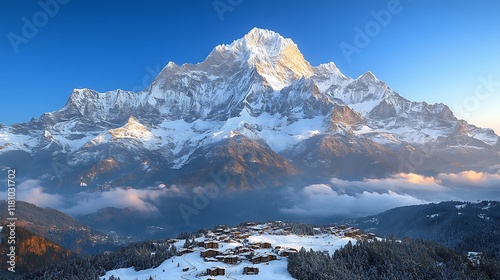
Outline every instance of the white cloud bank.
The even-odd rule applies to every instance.
[[[400,173],[387,178],[379,179],[367,179],[360,181],[349,181],[333,178],[328,185],[322,184],[306,186],[294,195],[295,201],[293,206],[280,209],[285,213],[308,216],[349,216],[356,217],[376,214],[398,206],[411,205],[449,200],[473,201],[480,200],[500,200],[500,174],[496,173],[477,172],[470,170],[457,173],[441,173],[435,176],[427,176],[411,173]]]
[[[311,217],[346,216],[356,217],[376,214],[395,207],[450,200],[470,201],[483,200],[500,200],[500,173],[479,172],[470,170],[457,173],[441,173],[434,176],[427,176],[411,173],[400,173],[387,178],[377,179],[367,179],[360,181],[350,181],[333,178],[329,184],[318,184],[307,186],[299,190],[290,188],[283,189],[287,197],[291,197],[291,203],[279,210],[285,213]],[[158,206],[163,198],[181,197],[198,193],[203,190],[195,187],[188,195],[176,186],[158,188],[136,189],[115,188],[110,190],[99,192],[82,192],[72,195],[53,194],[44,191],[37,180],[27,180],[17,186],[16,199],[29,202],[42,207],[50,207],[75,216],[91,213],[106,207],[127,208],[132,208],[145,213],[159,213]],[[0,192],[1,197],[7,197],[7,192]]]
[[[47,207],[56,209],[71,215],[77,216],[94,212],[100,209],[108,207],[125,208],[132,208],[140,212],[157,213],[160,212],[156,206],[161,198],[184,195],[182,191],[174,185],[169,187],[157,188],[135,189],[114,188],[103,192],[81,192],[71,195],[54,194],[45,192],[37,180],[26,180],[18,185],[16,191],[16,199],[34,204],[40,207]],[[7,197],[7,192],[0,192],[1,197]]]

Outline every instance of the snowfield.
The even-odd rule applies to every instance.
[[[307,250],[323,251],[332,254],[350,241],[354,244],[359,240],[359,236],[344,237],[344,232],[352,232],[356,229],[349,228],[331,233],[321,233],[311,236],[307,236],[292,234],[285,234],[281,231],[261,230],[254,227],[252,233],[245,238],[223,242],[216,241],[219,245],[218,252],[230,251],[232,252],[238,248],[254,246],[258,244],[268,244],[268,248],[256,248],[252,251],[254,256],[274,255],[277,259],[255,264],[240,253],[238,262],[234,264],[227,264],[214,258],[207,258],[207,261],[200,256],[200,252],[205,251],[205,247],[194,246],[191,252],[165,260],[161,265],[155,268],[138,271],[131,267],[109,271],[100,279],[108,280],[110,276],[118,277],[122,280],[146,280],[151,278],[156,280],[165,279],[271,279],[275,280],[288,279],[295,279],[287,272],[287,257],[280,255],[285,250],[299,250],[303,247]],[[224,275],[210,276],[206,275],[207,268],[215,267],[224,268]],[[260,272],[256,275],[243,275],[244,267],[258,268]],[[213,235],[196,238],[197,243],[214,240]],[[178,251],[182,251],[185,240],[181,240],[174,243]],[[232,234],[227,232],[220,240],[228,237]]]

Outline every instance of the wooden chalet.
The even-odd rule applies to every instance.
[[[292,254],[298,253],[298,251],[296,249],[292,248],[285,248],[287,249],[280,250],[279,253],[280,256],[288,257],[289,256]]]
[[[259,274],[259,268],[255,267],[244,267],[244,269],[243,274],[248,275],[255,275]]]
[[[210,276],[224,276],[225,274],[225,268],[219,267],[213,267],[211,268],[207,268],[206,270],[206,274]]]
[[[177,256],[181,256],[188,253],[192,253],[194,251],[191,249],[182,249],[182,250],[177,252]]]
[[[361,231],[352,227],[349,227],[344,230],[344,236],[347,237],[354,237],[362,234]]]
[[[217,241],[205,241],[203,245],[204,248],[207,249],[218,249],[219,247],[219,242]]]
[[[267,249],[272,248],[272,244],[268,242],[263,242],[260,244],[260,248]]]
[[[220,252],[218,250],[212,249],[207,249],[205,250],[200,252],[200,256],[203,258],[212,258],[218,256],[216,255],[220,255]]]
[[[267,262],[278,259],[277,258],[276,255],[269,254],[267,255],[260,255],[254,256],[251,260],[252,263],[254,264],[258,264]]]
[[[238,255],[219,255],[215,257],[217,260],[223,262],[227,264],[236,264],[238,261]]]
[[[237,253],[239,254],[244,253],[249,253],[250,251],[250,253],[254,252],[251,248],[240,246],[235,248]]]

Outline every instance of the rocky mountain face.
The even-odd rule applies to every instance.
[[[201,185],[214,174],[226,174],[229,178],[228,189],[233,190],[282,185],[295,176],[376,177],[395,172],[437,172],[484,168],[500,162],[500,138],[491,130],[476,127],[456,118],[446,105],[410,101],[401,96],[369,72],[357,78],[345,77],[333,62],[313,67],[306,61],[295,43],[272,31],[254,28],[242,38],[227,45],[219,45],[200,63],[179,65],[169,62],[148,88],[139,92],[117,90],[101,93],[88,89],[75,89],[64,107],[26,123],[0,127],[0,166],[24,166],[26,178],[38,179],[50,186],[64,186],[64,191],[82,190],[80,186],[92,189],[114,186],[148,187],[160,184]]]

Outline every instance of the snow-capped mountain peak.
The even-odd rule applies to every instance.
[[[299,169],[314,172],[321,170],[330,175],[340,169],[344,160],[350,161],[349,155],[356,155],[359,165],[367,163],[367,170],[374,170],[373,165],[379,165],[381,169],[393,171],[398,165],[395,155],[400,151],[419,150],[429,158],[433,156],[441,161],[431,168],[441,171],[441,166],[469,166],[472,158],[481,159],[477,165],[499,164],[500,138],[490,130],[482,129],[456,119],[446,105],[407,101],[369,71],[356,78],[345,77],[333,62],[313,67],[306,61],[294,42],[270,30],[254,28],[249,33],[227,45],[218,45],[201,63],[177,65],[170,61],[148,88],[138,92],[116,90],[100,93],[90,89],[75,89],[63,109],[42,115],[40,119],[7,127],[0,127],[0,157],[10,151],[28,152],[31,156],[51,154],[66,158],[86,159],[86,163],[99,160],[102,151],[114,150],[122,154],[122,166],[145,160],[158,163],[161,168],[172,168],[182,177],[183,168],[217,173],[221,170],[200,169],[201,162],[228,171],[227,160],[232,161],[231,166],[242,174],[239,183],[249,184],[247,171],[251,169],[253,178],[260,178],[258,173],[271,170],[267,176],[276,182]],[[220,147],[228,143],[233,145],[230,150]],[[421,169],[431,166],[422,163]],[[219,162],[215,166],[206,162]],[[242,150],[247,151],[243,154],[235,153]],[[80,161],[73,160],[75,167]]]
[[[371,83],[376,83],[381,81],[377,79],[377,78],[371,71],[367,71],[357,78],[357,80],[362,81],[368,83],[373,82]]]
[[[274,90],[280,90],[294,81],[303,77],[310,77],[313,73],[313,69],[300,52],[297,46],[291,39],[282,37],[281,35],[273,31],[258,28],[254,28],[242,38],[234,41],[231,45],[224,48],[220,46],[215,50],[227,50],[238,55],[242,59],[252,68],[255,67],[257,71],[267,82]]]
[[[249,50],[257,54],[265,55],[273,57],[279,55],[283,49],[290,45],[295,45],[291,39],[286,39],[282,36],[276,32],[264,29],[254,28],[249,32],[241,39],[235,41],[232,45],[232,47],[236,47],[240,45],[244,46]]]

